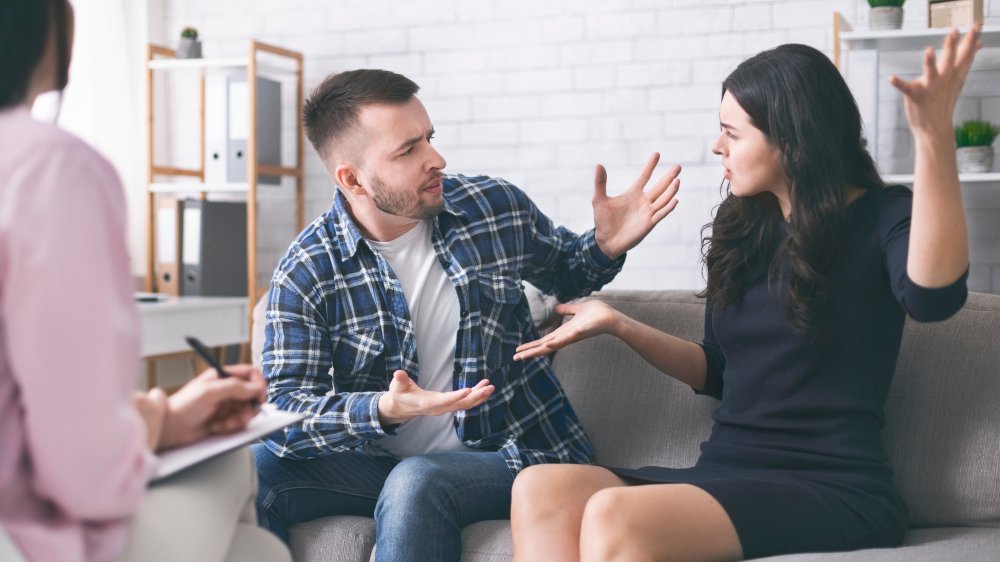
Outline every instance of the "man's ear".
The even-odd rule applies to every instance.
[[[365,189],[361,184],[359,178],[359,171],[353,166],[349,164],[340,164],[334,171],[334,178],[338,185],[349,193],[356,195],[365,195]]]

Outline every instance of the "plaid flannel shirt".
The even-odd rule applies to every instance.
[[[470,387],[487,377],[496,389],[483,405],[456,413],[456,431],[463,443],[471,448],[499,451],[515,474],[527,465],[550,462],[592,463],[593,450],[546,357],[514,362],[514,347],[538,337],[521,284],[523,279],[563,300],[584,296],[606,284],[620,271],[625,256],[612,261],[599,251],[592,230],[582,236],[554,226],[521,190],[499,179],[453,175],[444,178],[444,210],[433,219],[432,247],[458,293],[461,313],[454,362],[454,389]],[[266,438],[267,449],[284,458],[307,459],[366,445],[386,435],[377,412],[378,399],[387,389],[394,370],[403,369],[419,384],[418,361],[412,323],[401,284],[383,257],[369,246],[347,212],[338,190],[332,208],[312,223],[292,245],[273,276],[267,305],[263,369],[268,382],[269,401],[286,410],[310,413],[306,419]]]

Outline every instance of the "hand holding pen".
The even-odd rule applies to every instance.
[[[167,408],[157,449],[161,450],[192,443],[212,434],[229,433],[242,429],[257,413],[259,406],[266,398],[266,383],[260,371],[250,365],[230,365],[223,369],[214,358],[202,356],[214,367],[203,372],[172,395],[166,398]],[[201,346],[199,354],[208,350]]]
[[[211,353],[209,349],[199,340],[192,336],[188,336],[184,338],[192,349],[215,370],[219,378],[227,378],[232,376],[229,372],[225,370],[217,360]],[[260,401],[252,400],[251,405],[258,409]]]

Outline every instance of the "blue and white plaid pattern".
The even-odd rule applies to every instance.
[[[590,463],[593,455],[591,446],[546,357],[513,362],[514,347],[538,337],[521,284],[523,279],[565,301],[599,289],[620,271],[625,256],[612,261],[598,250],[592,230],[582,236],[554,226],[521,190],[499,179],[455,175],[444,177],[445,208],[433,221],[432,241],[436,253],[457,291],[461,309],[454,364],[456,389],[473,386],[486,377],[497,389],[483,405],[456,414],[458,436],[468,447],[500,451],[514,473],[528,465],[550,462]],[[263,368],[267,379],[269,400],[282,409],[312,414],[303,421],[265,439],[267,447],[279,456],[303,460],[357,447],[386,435],[377,414],[377,400],[387,389],[394,370],[403,369],[419,384],[415,338],[402,286],[383,257],[367,244],[347,212],[338,190],[332,209],[313,222],[294,242],[273,276],[267,310]]]

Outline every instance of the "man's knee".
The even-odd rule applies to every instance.
[[[280,469],[279,464],[281,459],[272,453],[262,444],[258,443],[251,446],[252,451],[257,474],[258,486],[261,492],[268,490],[273,487],[276,482]]]
[[[258,486],[255,503],[257,512],[258,524],[265,528],[275,531],[280,535],[284,532],[282,523],[283,515],[276,505],[276,500],[274,489],[280,482],[280,465],[281,459],[272,453],[262,444],[256,444],[251,446],[256,468]]]
[[[400,517],[412,516],[414,510],[426,511],[430,509],[442,514],[449,513],[453,489],[447,475],[447,466],[431,457],[417,456],[404,459],[391,471],[379,496],[375,511],[376,518],[381,519],[396,513]]]

